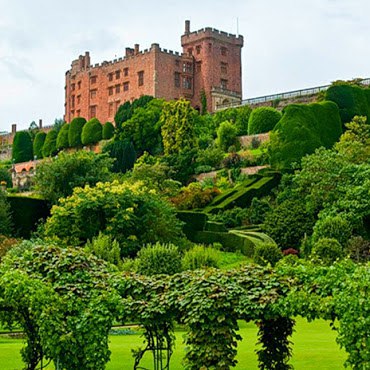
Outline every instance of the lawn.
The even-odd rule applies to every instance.
[[[319,370],[333,369],[337,370],[344,369],[343,365],[346,355],[344,351],[339,349],[335,341],[336,333],[331,330],[328,322],[319,320],[312,323],[308,323],[302,319],[298,319],[295,333],[292,340],[294,343],[294,354],[291,362],[297,370],[321,369]],[[106,368],[109,370],[118,370],[132,369],[133,363],[131,353],[131,349],[141,345],[141,338],[137,333],[132,335],[114,336],[110,336],[110,347],[112,352],[111,361]],[[257,369],[257,362],[255,353],[256,329],[254,325],[249,323],[241,323],[240,333],[244,340],[239,344],[238,353],[238,365],[235,369],[246,370],[253,370]],[[0,337],[0,370],[21,370],[22,364],[19,352],[22,345],[22,340]],[[184,352],[184,345],[181,343],[184,332],[176,331],[176,348],[171,363],[171,370],[178,370],[183,369],[181,362]],[[151,369],[151,359],[149,355],[143,362],[143,366]],[[55,369],[51,365],[48,369]]]

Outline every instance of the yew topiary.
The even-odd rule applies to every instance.
[[[271,131],[275,126],[282,116],[281,112],[280,112],[275,109],[271,107],[260,107],[253,110],[249,117],[248,126],[248,135],[252,135],[256,134],[265,133]]]
[[[39,159],[43,158],[43,154],[42,151],[46,137],[46,133],[44,132],[38,132],[35,137],[33,144],[33,153],[36,158]]]
[[[81,141],[83,145],[89,145],[94,144],[98,142],[102,139],[102,126],[98,119],[97,118],[93,118],[87,122],[83,127],[81,135]]]
[[[12,150],[13,156],[13,161],[16,163],[25,162],[33,159],[33,147],[31,137],[28,131],[21,131],[16,133],[14,137]]]
[[[80,147],[82,146],[81,137],[82,129],[86,122],[86,119],[81,117],[76,117],[71,121],[69,130],[68,135],[69,146],[72,147]]]
[[[112,138],[113,137],[115,128],[114,127],[112,123],[108,121],[103,125],[102,134],[102,139],[104,140],[108,140]]]

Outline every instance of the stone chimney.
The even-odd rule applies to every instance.
[[[134,49],[127,47],[125,49],[125,56],[128,57],[133,55],[134,53]]]
[[[190,32],[190,20],[185,20],[185,33],[187,36]]]
[[[12,124],[11,129],[12,134],[15,134],[17,131],[17,124]]]
[[[139,54],[139,44],[135,44],[134,47],[134,53],[135,55]]]
[[[39,129],[42,129],[42,119],[39,119]]]

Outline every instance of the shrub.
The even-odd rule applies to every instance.
[[[97,118],[93,118],[90,120],[83,126],[81,134],[81,141],[83,145],[89,145],[94,144],[98,142],[102,139],[102,126],[98,119]]]
[[[185,252],[182,261],[182,265],[184,270],[193,270],[210,267],[215,267],[215,268],[219,267],[220,260],[220,256],[217,250],[210,247],[206,247],[202,245],[196,245],[191,249]]]
[[[358,236],[356,236],[351,238],[348,242],[348,246],[347,248],[351,258],[357,262],[366,262],[370,261],[370,241],[363,238],[364,237]]]
[[[260,265],[265,266],[268,264],[271,264],[271,266],[275,266],[275,265],[283,256],[282,252],[281,251],[277,245],[275,244],[265,243],[267,244],[263,244],[257,245],[255,247],[254,254],[253,258],[254,262]]]
[[[33,147],[31,137],[28,131],[20,131],[15,134],[13,142],[12,150],[12,154],[13,160],[16,163],[25,162],[33,159]]]
[[[47,133],[44,144],[42,150],[43,157],[47,157],[55,155],[57,152],[56,142],[57,140],[57,132],[54,130],[52,130]]]
[[[64,149],[69,147],[69,141],[68,139],[70,124],[64,124],[61,128],[58,134],[56,144],[57,149],[60,150]]]
[[[229,228],[233,228],[242,226],[248,219],[248,209],[246,208],[235,207],[231,209],[227,209],[223,211],[213,215],[210,215],[210,220],[223,223],[225,227]]]
[[[229,169],[233,168],[237,168],[241,167],[242,163],[242,159],[240,155],[236,153],[230,153],[224,159],[222,163],[224,167]]]
[[[195,168],[195,174],[207,173],[212,171],[214,169],[211,166],[207,165],[202,165]]]
[[[0,167],[0,183],[4,181],[6,183],[6,187],[9,188],[13,187],[12,186],[12,179],[10,174],[10,170],[5,167]]]
[[[209,166],[213,168],[219,168],[224,157],[224,153],[219,147],[215,146],[211,146],[207,148],[199,151],[197,157],[196,162],[198,166]]]
[[[139,251],[137,257],[137,272],[140,274],[151,276],[151,275],[164,274],[172,275],[181,271],[181,257],[178,249],[175,245],[171,244],[165,244],[157,243],[153,245],[148,245]]]
[[[282,116],[281,112],[280,112],[275,109],[271,107],[260,107],[253,110],[250,115],[248,123],[248,135],[253,135],[268,132],[272,130],[281,118]]]
[[[0,264],[3,257],[4,257],[7,252],[19,243],[19,240],[18,240],[14,238],[10,238],[0,234]]]
[[[0,234],[6,235],[10,235],[12,223],[11,222],[10,207],[5,194],[0,188]]]
[[[228,148],[233,145],[237,145],[237,129],[234,124],[229,121],[226,121],[222,122],[217,130],[217,137],[216,142],[219,147],[224,151],[227,151]]]
[[[111,122],[107,121],[103,126],[102,133],[102,139],[104,140],[108,140],[112,138],[114,134],[114,130],[115,130],[114,126]]]
[[[33,144],[33,152],[34,156],[38,159],[42,159],[43,157],[42,149],[46,138],[46,133],[44,132],[38,132],[35,137]]]
[[[346,220],[340,216],[327,216],[329,217],[322,218],[317,221],[314,227],[313,238],[314,241],[318,241],[319,239],[326,238],[336,239],[342,246],[346,245],[352,233],[352,228],[350,223]]]
[[[72,147],[81,147],[82,145],[81,136],[83,127],[86,123],[86,119],[81,117],[76,117],[71,121],[69,130],[68,135],[69,146]]]
[[[127,171],[132,169],[136,160],[136,153],[134,148],[131,142],[127,140],[122,141],[114,141],[104,146],[103,152],[108,153],[111,158],[115,160],[113,164],[112,171],[117,173],[120,172],[124,173]]]
[[[343,257],[343,249],[338,240],[330,238],[322,238],[317,241],[313,246],[312,250],[312,254],[314,258],[318,258],[323,264],[328,265]]]

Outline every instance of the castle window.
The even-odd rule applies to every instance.
[[[120,70],[117,70],[115,73],[115,78],[118,79],[120,78]]]
[[[196,72],[201,72],[201,69],[202,63],[203,62],[199,61],[197,62],[196,63]]]
[[[112,117],[114,113],[113,108],[114,110],[114,105],[113,103],[109,103],[109,115],[108,113],[109,117]]]
[[[116,85],[115,88],[115,93],[120,93],[120,85]]]
[[[97,81],[97,76],[93,76],[90,78],[90,82],[91,84],[95,84]]]
[[[123,71],[124,76],[127,77],[128,75],[129,69],[128,68],[124,68]]]
[[[191,57],[193,53],[193,49],[191,48],[188,49],[188,53]]]
[[[77,81],[79,82],[77,83],[78,89],[81,89],[81,81]]]
[[[200,54],[201,50],[201,45],[197,45],[196,48],[196,53],[199,54]]]
[[[221,73],[226,74],[228,70],[228,64],[223,62],[221,62]]]
[[[174,81],[175,87],[178,87],[179,89],[180,85],[180,74],[179,72],[175,72],[174,75]]]
[[[187,77],[183,77],[183,88],[186,89],[192,89],[192,79],[193,78],[185,76]]]
[[[118,101],[115,101],[115,112],[117,112],[120,105],[120,100],[116,100]]]
[[[227,87],[228,81],[225,79],[221,79],[220,84],[222,89],[227,89]]]
[[[143,86],[144,84],[144,71],[139,71],[138,74],[138,86]]]
[[[90,106],[90,119],[94,117],[96,117],[97,107],[95,104],[94,106]]]
[[[96,88],[95,90],[90,90],[90,98],[92,99],[96,98],[97,92]]]
[[[225,47],[221,47],[221,55],[223,56],[227,56],[227,48]]]
[[[75,89],[75,84],[73,84],[75,83],[71,84],[71,90],[74,91]]]
[[[125,82],[124,84],[123,82],[123,91],[128,91],[129,89],[129,82]]]
[[[76,116],[79,117],[80,117],[81,111],[79,110],[76,111]]]
[[[191,73],[192,71],[192,63],[186,62],[184,62],[183,65],[183,72],[187,73]]]
[[[80,104],[81,102],[81,95],[78,95],[77,98],[77,104]]]
[[[73,109],[75,106],[75,97],[73,94],[71,97],[71,105]]]
[[[109,73],[108,75],[108,79],[109,81],[113,81],[113,73]]]
[[[109,96],[113,95],[113,87],[109,87],[108,91],[109,95]]]
[[[180,66],[180,62],[177,58],[175,61],[175,66],[179,67]]]

